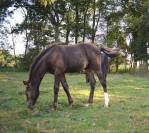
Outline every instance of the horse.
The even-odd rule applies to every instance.
[[[32,110],[38,98],[40,91],[39,93],[39,88],[41,81],[46,73],[49,73],[54,75],[54,96],[53,107],[56,111],[57,108],[58,98],[59,87],[60,83],[61,83],[65,92],[67,96],[69,105],[73,105],[73,100],[71,95],[69,91],[69,87],[66,80],[65,75],[65,73],[69,73],[78,72],[85,70],[88,76],[90,85],[90,93],[88,101],[88,103],[92,103],[93,101],[94,90],[96,82],[94,77],[94,73],[96,73],[102,86],[104,90],[105,104],[107,108],[109,104],[109,101],[106,83],[104,71],[102,71],[103,67],[107,67],[105,66],[104,66],[101,57],[101,52],[103,52],[109,56],[116,56],[120,54],[124,54],[121,49],[113,50],[106,48],[100,48],[95,46],[95,45],[87,43],[78,44],[74,45],[66,45],[59,43],[58,45],[54,44],[48,47],[39,54],[34,61],[31,66],[28,80],[23,82],[26,87],[26,91],[25,92],[27,100],[27,107]]]

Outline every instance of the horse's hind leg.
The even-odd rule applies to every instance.
[[[90,93],[88,101],[88,103],[93,103],[94,90],[95,88],[96,80],[95,80],[93,72],[88,72],[88,78],[90,85]]]
[[[97,73],[98,78],[103,88],[104,92],[104,106],[107,107],[109,106],[109,97],[107,89],[106,76],[107,75],[104,76],[103,74]]]
[[[69,87],[66,80],[65,76],[64,74],[61,78],[61,82],[64,90],[68,98],[68,101],[71,106],[73,102],[73,100],[71,96],[69,91]]]

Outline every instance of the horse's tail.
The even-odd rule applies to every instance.
[[[105,48],[101,47],[101,51],[111,58],[114,58],[118,56],[119,55],[126,56],[126,54],[119,48]]]

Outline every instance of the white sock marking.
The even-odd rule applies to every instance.
[[[107,92],[104,92],[104,97],[105,103],[105,107],[108,107],[109,103],[109,96]]]

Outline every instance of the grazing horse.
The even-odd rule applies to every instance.
[[[115,51],[104,48],[97,48],[96,46],[89,44],[79,44],[75,45],[54,45],[50,46],[41,52],[37,57],[33,63],[31,67],[29,75],[29,79],[27,81],[23,81],[24,85],[26,85],[26,92],[27,102],[28,108],[33,109],[33,107],[36,102],[39,95],[39,88],[41,81],[43,78],[46,72],[48,72],[54,75],[54,99],[53,106],[55,110],[57,108],[57,104],[59,88],[60,83],[61,83],[68,98],[68,101],[70,105],[74,102],[69,91],[69,87],[66,80],[65,75],[65,73],[79,72],[83,70],[87,71],[90,83],[90,94],[88,102],[91,103],[93,102],[93,97],[95,85],[94,72],[96,73],[104,89],[104,91],[107,98],[108,96],[107,89],[105,80],[102,68],[105,66],[100,64],[102,64],[101,55],[101,51],[110,56],[121,54],[121,50],[119,50]],[[105,105],[108,106],[108,103]]]

